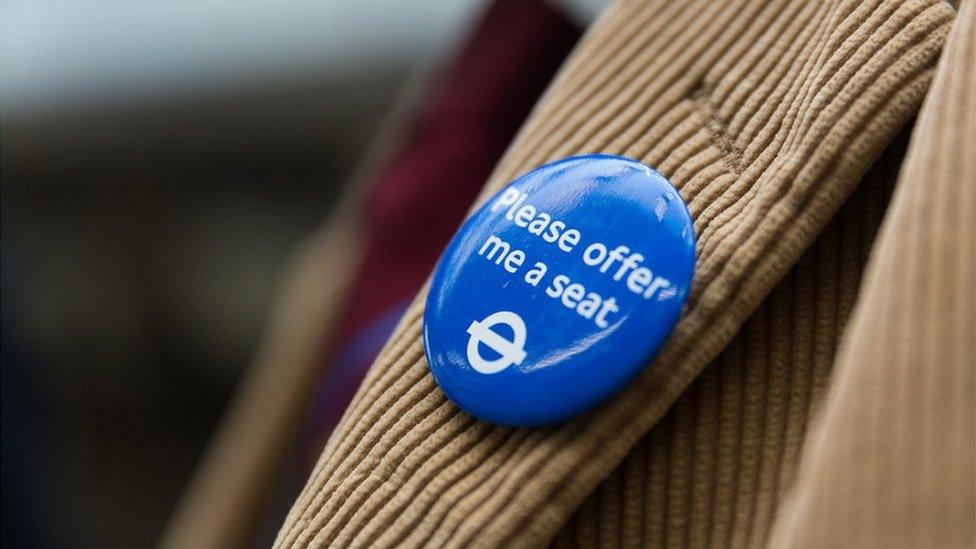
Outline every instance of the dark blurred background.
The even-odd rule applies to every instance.
[[[480,9],[478,0],[436,0],[428,2],[303,0],[283,4],[264,0],[1,0],[0,5],[0,171],[2,182],[3,543],[98,547],[149,546],[156,542],[255,348],[271,303],[275,277],[292,246],[326,218],[351,170],[408,76],[453,44]]]

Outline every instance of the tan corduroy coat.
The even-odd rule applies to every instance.
[[[548,161],[584,152],[628,155],[655,167],[679,188],[696,222],[698,262],[690,304],[666,346],[644,372],[605,407],[549,429],[505,429],[478,422],[446,401],[428,371],[421,342],[422,291],[370,371],[277,536],[277,546],[496,546],[973,547],[976,542],[976,296],[976,94],[973,8],[931,0],[741,1],[713,2],[617,2],[592,27],[545,94],[485,186],[482,200],[518,175]],[[236,546],[246,540],[301,413],[308,380],[355,256],[355,197],[304,253],[262,355],[165,540],[171,546]]]

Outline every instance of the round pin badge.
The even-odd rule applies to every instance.
[[[588,155],[568,158],[544,165],[514,180],[484,204],[462,226],[444,252],[435,269],[424,313],[424,347],[431,370],[442,391],[460,408],[483,421],[509,426],[536,426],[561,421],[592,408],[609,398],[647,365],[663,345],[678,320],[690,291],[695,263],[695,235],[691,217],[678,191],[660,173],[634,160],[611,155]]]

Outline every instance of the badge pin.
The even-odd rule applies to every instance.
[[[695,240],[692,220],[679,192],[658,172],[632,159],[605,154],[569,158],[539,167],[502,188],[464,223],[445,251],[435,269],[424,313],[424,346],[430,368],[441,389],[459,407],[484,421],[511,426],[533,426],[561,421],[599,405],[613,395],[651,362],[678,320],[690,290],[695,261]]]

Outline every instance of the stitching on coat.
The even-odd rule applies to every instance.
[[[735,145],[734,139],[729,133],[727,123],[719,116],[717,106],[711,101],[710,94],[711,90],[707,88],[704,82],[700,82],[691,92],[688,96],[690,100],[704,120],[704,127],[711,135],[715,146],[722,152],[723,160],[728,170],[736,177],[740,176],[745,168],[744,155],[743,151]]]

